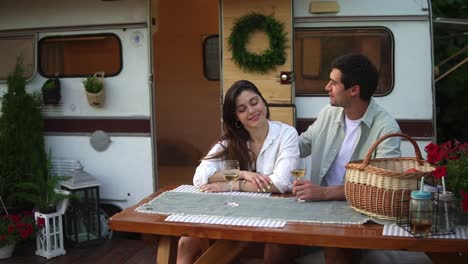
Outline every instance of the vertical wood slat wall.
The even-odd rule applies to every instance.
[[[241,79],[245,79],[253,82],[259,89],[269,104],[292,104],[292,86],[280,84],[278,78],[281,71],[292,71],[292,4],[290,0],[223,0],[222,3],[222,41],[223,49],[222,85],[224,94],[234,82]],[[232,59],[232,53],[229,49],[228,40],[234,24],[235,20],[251,12],[255,12],[267,15],[273,15],[275,19],[283,23],[285,31],[287,35],[286,61],[283,65],[279,65],[265,74],[245,72],[236,65]],[[293,125],[295,112],[292,107],[271,107],[271,119],[281,121]],[[254,34],[246,47],[249,51],[259,52],[269,47],[268,38],[263,34]]]

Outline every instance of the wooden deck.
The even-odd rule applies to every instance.
[[[49,259],[34,255],[35,243],[30,243],[19,246],[15,249],[13,257],[6,259],[0,261],[1,264],[41,264],[45,263],[50,264],[70,264],[74,263],[85,264],[87,263],[98,264],[156,264],[156,247],[147,243],[142,240],[137,238],[133,239],[125,238],[115,238],[106,241],[98,245],[89,245],[78,248],[66,248],[67,254]]]
[[[13,257],[4,260],[0,260],[0,264],[89,264],[156,264],[156,258],[157,244],[152,244],[144,241],[139,238],[116,238],[106,241],[101,244],[92,246],[86,246],[79,248],[66,248],[67,254],[49,259],[34,255],[35,243],[30,243],[16,247]],[[263,249],[263,244],[257,243],[249,246],[244,253],[242,258],[233,261],[234,264],[259,263],[263,263],[261,256]],[[430,254],[433,259],[434,263],[468,263],[468,257],[462,257],[458,256],[452,260],[445,257],[438,256],[437,254]],[[297,263],[313,263],[324,264],[323,257],[319,254],[316,254],[308,256]],[[311,258],[314,261],[310,262]]]
[[[11,258],[0,260],[0,264],[89,264],[156,264],[157,242],[144,241],[138,237],[133,236],[133,238],[116,238],[108,240],[101,244],[92,246],[86,246],[79,248],[66,249],[66,255],[56,257],[49,259],[35,255],[35,243],[29,243],[15,248],[14,254]],[[263,244],[253,243],[244,251],[244,256],[233,261],[233,264],[258,263],[262,263]]]

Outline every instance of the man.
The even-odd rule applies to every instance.
[[[308,201],[339,200],[345,200],[344,184],[345,166],[350,160],[363,159],[371,145],[380,137],[388,133],[400,132],[400,128],[394,118],[376,103],[372,97],[378,85],[378,73],[375,67],[365,56],[357,54],[350,54],[339,57],[333,61],[329,82],[325,88],[330,97],[330,104],[321,110],[316,120],[305,132],[300,135],[299,142],[301,159],[310,155],[312,162],[310,173],[312,181],[302,180],[296,181],[293,187],[293,192],[298,198]],[[396,157],[401,155],[400,148],[401,139],[397,137],[392,137],[379,144],[374,157]]]
[[[345,200],[344,182],[345,166],[350,160],[363,159],[371,145],[380,137],[388,133],[400,132],[400,128],[394,118],[393,118],[371,98],[378,85],[378,73],[376,68],[365,56],[358,54],[350,54],[336,58],[333,62],[329,82],[325,88],[330,97],[330,104],[321,110],[316,120],[299,138],[300,158],[311,156],[310,176],[311,180],[298,180],[294,182],[293,191],[297,198],[308,201]],[[270,244],[265,249],[265,263],[285,263],[297,254],[298,247]],[[375,157],[395,157],[401,155],[400,148],[401,138],[393,137],[384,141],[377,147]],[[324,256],[327,263],[346,263],[352,260],[348,254],[354,254],[355,252],[332,248],[325,248]]]

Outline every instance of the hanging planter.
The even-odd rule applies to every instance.
[[[61,98],[60,87],[60,82],[58,78],[50,78],[45,82],[41,88],[43,99],[43,103],[46,104],[58,104]]]
[[[89,76],[85,79],[82,82],[85,88],[87,99],[90,106],[97,107],[101,107],[104,103],[105,96],[104,87],[104,72],[98,72],[93,75],[94,76]]]
[[[264,73],[278,65],[283,65],[286,60],[286,55],[285,51],[286,45],[286,34],[284,31],[284,25],[275,19],[272,15],[268,16],[253,12],[239,18],[235,23],[228,40],[229,48],[232,52],[232,56],[235,63],[241,68],[249,72],[255,72]],[[250,36],[254,31],[261,31],[265,32],[269,39],[269,48],[261,53],[259,54],[249,52],[246,48],[246,44],[248,43]]]

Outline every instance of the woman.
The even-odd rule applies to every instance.
[[[269,121],[269,109],[266,101],[254,84],[245,80],[241,80],[234,83],[226,93],[223,106],[223,119],[224,133],[197,168],[194,177],[194,185],[199,186],[201,191],[210,192],[222,192],[229,191],[228,183],[221,174],[223,160],[238,160],[240,168],[239,179],[239,184],[234,184],[233,190],[237,191],[282,193],[291,191],[293,179],[290,172],[290,164],[298,159],[299,155],[297,131],[291,126],[275,121]],[[193,263],[195,259],[201,252],[201,239],[186,237],[182,237],[179,241],[177,263]]]

